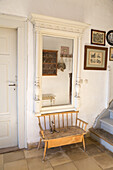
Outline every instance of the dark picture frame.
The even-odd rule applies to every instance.
[[[45,76],[56,76],[57,74],[57,59],[58,51],[54,50],[43,50],[43,51],[42,55],[43,53],[42,59],[42,75]]]
[[[109,30],[106,36],[106,37],[108,44],[111,44],[109,45],[113,46],[113,30],[110,30],[110,32]]]
[[[110,47],[109,58],[110,61],[113,61],[113,47]]]
[[[84,61],[84,69],[87,70],[106,70],[107,68],[107,60],[108,48],[102,47],[93,46],[85,45]]]
[[[106,32],[104,31],[97,30],[91,29],[91,44],[100,45],[105,46],[105,42]]]

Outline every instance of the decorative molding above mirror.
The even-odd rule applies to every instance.
[[[80,71],[81,45],[81,40],[84,30],[90,25],[82,23],[63,19],[61,19],[35,14],[32,14],[30,17],[31,22],[34,24],[35,48],[35,59],[36,63],[35,68],[35,73],[34,92],[35,96],[34,97],[34,111],[36,115],[47,113],[66,111],[73,110],[78,110],[79,106],[80,94],[79,95],[80,87]]]
[[[58,18],[50,17],[42,15],[35,14],[31,14],[31,15],[30,19],[35,26],[36,29],[40,29],[38,28],[45,29],[50,29],[63,31],[82,34],[83,32],[89,25],[84,23],[72,21],[73,20],[67,20]]]

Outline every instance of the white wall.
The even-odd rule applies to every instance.
[[[39,1],[35,0],[34,1],[30,0],[4,0],[0,0],[0,13],[12,14],[16,15],[27,16],[31,13],[43,14],[46,15],[56,17],[84,22],[90,24],[90,28],[86,30],[83,39],[82,43],[81,70],[81,79],[83,80],[83,84],[81,84],[80,103],[80,112],[79,116],[90,124],[88,127],[92,126],[96,116],[106,107],[107,98],[107,77],[108,71],[88,71],[83,69],[84,57],[84,44],[90,44],[90,38],[91,28],[106,31],[113,29],[113,24],[112,20],[113,16],[113,1],[111,0],[55,0],[57,1],[49,0],[43,0]],[[33,70],[33,44],[32,39],[33,35],[32,30],[32,26],[29,22],[28,26],[29,30],[28,58],[28,78],[27,101],[28,101],[27,108],[27,143],[37,142],[39,139],[38,132],[39,130],[37,124],[37,120],[34,116],[33,109],[33,75],[34,77]],[[110,100],[113,99],[113,90],[112,86],[113,82],[113,63],[108,61],[108,65],[112,66],[111,67],[110,76]],[[106,46],[109,47],[107,43],[106,42]]]

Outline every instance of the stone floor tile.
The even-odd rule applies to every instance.
[[[4,154],[3,155],[3,159],[4,163],[10,162],[22,159],[24,159],[24,153],[21,149],[21,151],[12,152]]]
[[[96,143],[95,142],[92,138],[88,137],[84,139],[86,140],[85,141],[86,145],[92,144]]]
[[[91,145],[86,146],[86,151],[89,156],[91,156],[99,154],[103,152],[103,150],[98,147],[94,144],[89,144]]]
[[[69,150],[75,148],[79,147],[78,146],[77,144],[71,144],[69,145],[65,145],[61,147],[63,151],[64,149],[64,151]]]
[[[4,165],[3,164],[3,154],[0,154],[0,166]]]
[[[112,157],[113,157],[113,153],[110,151],[106,149],[105,152],[106,153]]]
[[[0,166],[0,170],[3,170],[3,166],[1,164]]]
[[[99,165],[104,169],[110,168],[113,167],[113,158],[109,155],[105,153],[101,154],[97,156],[94,156],[94,158],[98,164]]]
[[[71,160],[76,161],[82,159],[88,158],[88,156],[86,152],[85,152],[80,148],[76,148],[72,150],[68,150],[64,152],[69,156]]]
[[[36,147],[35,149],[28,150],[24,150],[25,158],[31,158],[41,156],[42,158],[43,154],[43,149],[39,149],[39,151]]]
[[[103,170],[113,170],[113,167],[109,168]]]
[[[54,170],[77,170],[77,169],[73,163],[71,161],[70,163],[63,164],[63,165],[56,166],[55,165]]]
[[[62,148],[60,147],[57,147],[53,148],[47,149],[47,153],[46,151],[47,155],[60,151],[62,151]]]
[[[71,162],[71,159],[62,151],[58,151],[60,152],[57,152],[47,156],[47,158],[50,162],[52,166],[55,166],[60,165],[66,163]]]
[[[12,162],[11,162],[4,164],[4,170],[28,170],[27,163],[27,161],[25,160],[20,160]]]
[[[35,158],[31,158],[27,159],[28,166],[29,170],[53,170],[53,169],[50,163],[48,163],[50,162],[46,160],[45,162],[42,162],[42,159],[39,157]]]
[[[85,159],[77,161],[74,162],[75,166],[80,170],[102,170],[96,163],[92,158],[88,158],[86,159]]]

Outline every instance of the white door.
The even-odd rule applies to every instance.
[[[16,84],[16,48],[17,44],[16,43],[16,31],[17,30],[13,29],[0,28],[0,148],[10,147],[17,146],[17,106],[16,95],[17,87],[15,86]]]

